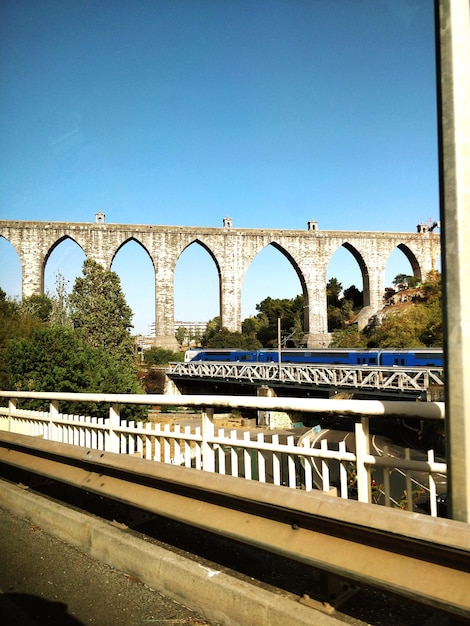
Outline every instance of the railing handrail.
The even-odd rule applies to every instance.
[[[16,391],[0,391],[0,398],[13,399],[38,399],[56,401],[66,401],[121,404],[173,406],[172,405],[215,408],[249,408],[261,410],[295,411],[313,413],[353,415],[359,417],[401,416],[414,418],[443,420],[445,416],[445,402],[430,402],[371,400],[354,400],[311,398],[281,397],[230,396],[214,395],[177,395],[155,394],[116,394]]]

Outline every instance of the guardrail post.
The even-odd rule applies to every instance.
[[[12,428],[13,418],[12,413],[16,410],[17,400],[16,398],[10,398],[8,404],[8,432],[12,432]]]
[[[202,441],[202,467],[204,471],[215,472],[215,453],[213,443],[208,441],[208,439],[213,440],[214,434],[214,408],[203,408],[201,411],[202,425],[201,423]]]
[[[109,442],[105,449],[108,451],[118,453],[120,452],[119,438],[119,434],[114,430],[120,426],[120,408],[119,403],[111,403],[109,410]]]
[[[370,454],[369,427],[369,418],[362,417],[360,422],[356,422],[355,427],[356,451],[356,473],[358,496],[358,501],[362,502],[371,503],[371,498],[370,468],[366,464],[366,456]]]
[[[54,434],[55,436],[54,420],[58,419],[58,412],[59,414],[58,408],[59,404],[57,400],[51,400],[49,407],[49,416],[48,439],[54,441],[55,439]]]

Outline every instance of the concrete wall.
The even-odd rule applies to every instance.
[[[305,323],[307,346],[312,347],[326,345],[328,341],[325,285],[328,265],[335,252],[342,246],[350,251],[358,263],[362,274],[365,313],[362,317],[364,326],[369,317],[382,308],[385,288],[385,268],[390,255],[397,246],[409,259],[415,275],[424,279],[431,270],[436,269],[440,251],[440,236],[425,228],[419,228],[417,233],[322,231],[308,223],[307,230],[235,229],[230,219],[225,219],[222,228],[186,227],[141,225],[107,224],[102,220],[91,223],[0,221],[0,234],[14,246],[19,256],[22,268],[22,297],[44,293],[44,268],[51,253],[65,238],[70,238],[80,246],[86,255],[109,269],[115,256],[121,247],[131,240],[138,242],[147,252],[155,268],[155,292],[156,346],[177,347],[174,335],[174,272],[179,257],[188,246],[196,242],[203,246],[214,260],[219,276],[221,322],[223,326],[232,331],[241,330],[241,291],[244,277],[256,255],[268,245],[272,245],[286,257],[298,275],[305,300]]]

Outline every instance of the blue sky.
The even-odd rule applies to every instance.
[[[221,227],[223,218],[230,215],[236,228],[306,229],[308,220],[315,219],[323,230],[415,231],[418,223],[439,217],[433,9],[433,0],[40,0],[3,0],[0,6],[0,219],[94,221],[95,212],[104,211],[107,222]],[[218,314],[218,287],[215,266],[201,247],[192,245],[181,257],[176,270],[176,319],[204,321]],[[266,297],[293,297],[301,291],[297,277],[283,256],[269,247],[258,256],[245,279],[242,297],[242,316],[256,313],[254,305]],[[151,263],[137,246],[128,245],[117,256],[112,268],[118,272],[134,314],[135,331],[145,333],[155,314]],[[46,285],[52,291],[57,270],[72,283],[85,258],[79,247],[64,242],[51,256],[46,269]],[[20,293],[19,263],[6,241],[0,239],[0,286],[12,296]],[[328,271],[346,286],[362,287],[360,273],[351,255],[343,249],[336,254]],[[398,272],[410,272],[408,261],[397,251],[386,268],[389,283]]]

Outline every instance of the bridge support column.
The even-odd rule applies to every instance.
[[[305,326],[308,330],[304,337],[304,341],[308,348],[325,348],[329,346],[330,338],[328,331],[326,289],[326,264],[319,265],[318,260],[312,259],[307,286],[307,290],[304,316]]]
[[[364,291],[363,295],[364,303],[363,309],[360,311],[357,322],[359,331],[366,327],[371,317],[375,315],[382,309],[384,304],[385,284],[385,264],[384,266],[372,267],[368,267],[368,275],[364,277]]]
[[[225,274],[221,277],[220,296],[220,316],[221,326],[232,332],[241,332],[241,291],[237,276],[231,272],[229,274]]]
[[[22,270],[22,298],[28,297],[32,295],[40,295],[44,293],[44,256],[33,247],[27,250],[22,252],[21,258]]]
[[[156,334],[154,342],[155,346],[174,351],[178,350],[178,343],[175,337],[174,320],[174,278],[173,271],[166,267],[162,268],[161,267],[156,269],[156,274],[155,278],[156,282],[155,295],[156,293],[155,314],[155,322]]]

